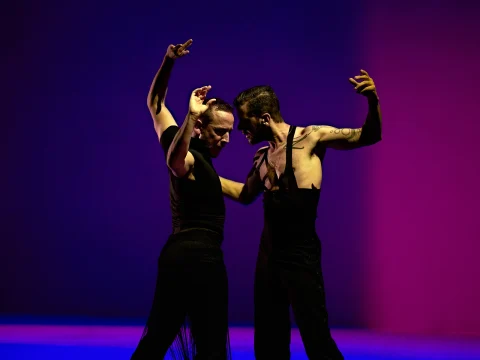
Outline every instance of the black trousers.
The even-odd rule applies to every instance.
[[[189,230],[171,236],[159,257],[157,281],[153,303],[144,333],[131,359],[135,360],[146,359],[163,359],[170,349],[175,358],[193,358],[197,360],[210,359],[219,359],[224,360],[229,357],[228,322],[228,281],[219,239],[216,233],[206,230]],[[191,337],[180,331],[185,323],[186,315],[190,320]],[[187,343],[193,339],[193,344]]]
[[[291,262],[278,262],[270,255],[260,250],[257,260],[254,291],[255,311],[255,328],[254,343],[256,360],[285,360],[290,359],[290,342],[291,338],[290,305],[292,306],[293,311],[307,355],[309,359],[335,360],[344,359],[331,335],[328,323],[328,317],[326,306],[324,284],[320,264],[320,255],[313,255],[314,261],[309,256],[308,265],[299,263],[298,259]]]

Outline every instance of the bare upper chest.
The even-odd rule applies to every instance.
[[[268,147],[260,150],[261,154],[256,161],[258,172],[266,188],[273,189],[278,185],[278,179],[286,172],[287,167],[291,167],[296,181],[299,187],[307,186],[309,189],[313,183],[314,186],[320,186],[322,169],[321,163],[325,152],[319,150],[315,137],[311,136],[312,130],[297,127],[294,135],[292,139],[287,139],[287,143],[275,146],[271,145]],[[289,143],[290,152],[286,145]]]
[[[287,158],[286,149],[284,148],[274,151],[272,151],[270,147],[265,151],[264,158],[260,170],[264,172],[271,168],[275,169],[276,172],[284,173],[286,168]],[[295,157],[295,163],[299,160],[297,154]],[[292,154],[292,167],[293,165],[293,152]]]
[[[310,188],[312,184],[319,188],[321,180],[321,159],[317,154],[309,149],[292,148],[291,163],[287,163],[287,154],[286,149],[281,149],[274,151],[270,149],[266,150],[258,160],[257,167],[260,177],[267,189],[275,189],[278,179],[285,173],[287,166],[291,166],[298,185],[300,187],[306,187]]]

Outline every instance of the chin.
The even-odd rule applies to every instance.
[[[218,149],[218,150],[211,149],[210,151],[210,155],[213,159],[214,158],[218,157],[222,149]]]
[[[247,137],[247,136],[245,137],[247,141],[248,141],[250,145],[255,145],[264,141],[264,140],[260,134],[255,135],[249,134],[251,135]]]

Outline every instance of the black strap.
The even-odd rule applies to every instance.
[[[293,190],[296,186],[296,182],[292,165],[292,158],[293,140],[295,132],[296,126],[290,126],[289,132],[287,137],[286,162],[284,173],[282,176],[280,183],[284,190],[289,191]]]
[[[290,126],[290,127],[287,139],[286,160],[285,174],[286,173],[291,171],[293,172],[292,162],[292,158],[293,140],[295,134],[296,126]]]

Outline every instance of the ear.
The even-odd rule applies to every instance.
[[[270,126],[272,119],[271,115],[269,113],[265,113],[260,116],[260,123],[264,126]]]
[[[198,119],[195,123],[194,128],[193,130],[196,135],[200,136],[201,132],[201,130],[203,126],[202,120]]]

